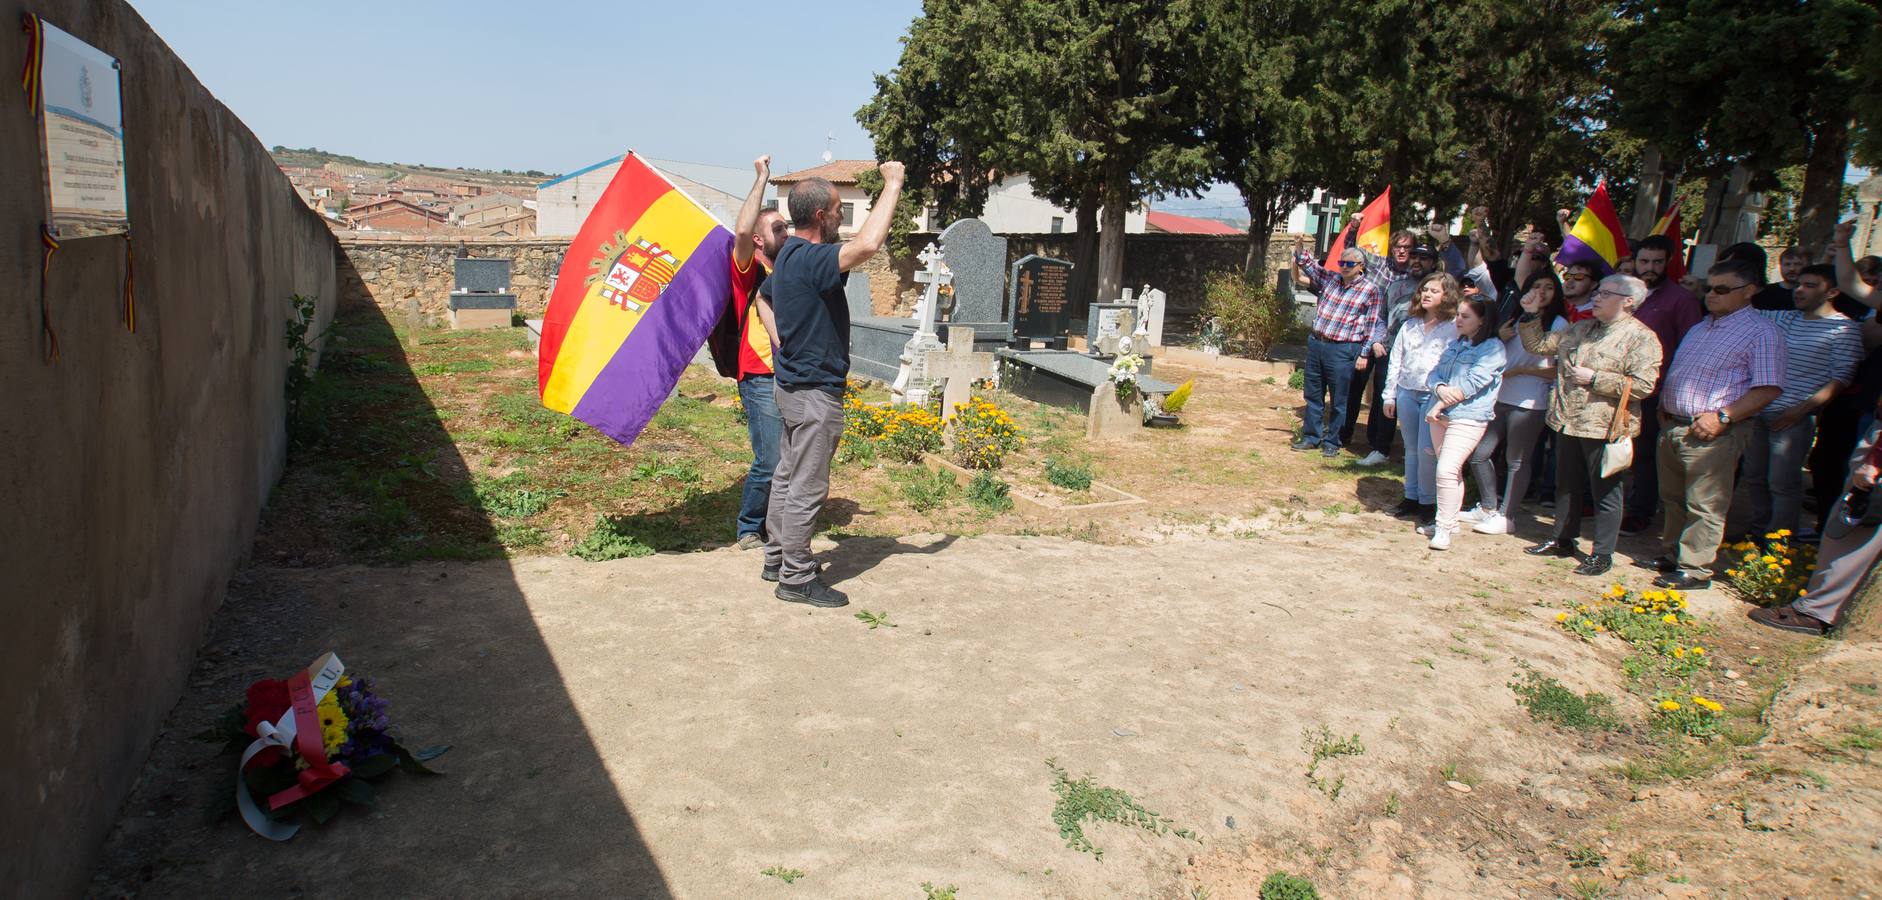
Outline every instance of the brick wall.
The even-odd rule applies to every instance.
[[[454,281],[454,262],[460,239],[473,257],[512,259],[511,285],[518,299],[518,311],[526,316],[540,316],[547,304],[549,285],[568,243],[568,239],[512,238],[469,238],[426,236],[365,236],[357,232],[339,232],[340,246],[352,262],[350,271],[343,272],[342,295],[345,300],[368,300],[391,312],[409,312],[414,301],[422,314],[443,316]]]

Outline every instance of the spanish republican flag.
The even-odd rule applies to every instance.
[[[1563,246],[1556,259],[1557,264],[1564,266],[1578,262],[1595,263],[1605,275],[1614,272],[1620,260],[1629,255],[1629,248],[1622,227],[1602,181],[1597,187],[1569,234],[1565,235]]]
[[[1327,269],[1336,269],[1341,254],[1345,248],[1349,231],[1357,231],[1356,246],[1382,256],[1386,254],[1389,243],[1391,223],[1390,210],[1390,185],[1385,190],[1362,209],[1356,229],[1344,229],[1334,241],[1323,264]]]
[[[1674,250],[1669,255],[1666,267],[1666,278],[1676,283],[1683,279],[1687,272],[1685,264],[1686,251],[1677,203],[1657,221],[1650,234],[1667,236],[1674,243]]]
[[[631,151],[566,252],[544,320],[540,343],[539,388],[543,405],[587,423],[625,445],[636,438],[661,405],[718,320],[730,295],[732,233]]]

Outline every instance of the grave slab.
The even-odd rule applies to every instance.
[[[949,323],[974,327],[977,333],[1004,343],[1012,336],[1012,323],[1004,320],[1007,240],[995,235],[985,223],[977,219],[962,219],[948,226],[939,237],[939,244],[948,270],[952,273],[953,307],[947,319]]]

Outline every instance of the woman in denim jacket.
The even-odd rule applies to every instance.
[[[1437,458],[1435,473],[1437,510],[1428,545],[1435,550],[1448,550],[1458,529],[1458,517],[1463,497],[1462,469],[1493,418],[1505,361],[1504,346],[1497,338],[1496,305],[1484,294],[1465,297],[1459,304],[1455,320],[1458,337],[1448,345],[1427,379],[1431,391],[1423,412],[1430,425],[1432,450]]]

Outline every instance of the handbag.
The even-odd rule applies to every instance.
[[[1614,417],[1611,421],[1606,443],[1601,454],[1600,474],[1602,478],[1613,478],[1629,468],[1633,461],[1633,440],[1626,432],[1634,378],[1628,376],[1625,380]]]

